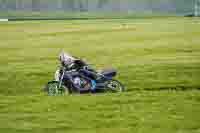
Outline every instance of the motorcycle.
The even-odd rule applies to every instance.
[[[93,93],[109,91],[114,92],[122,92],[125,90],[123,84],[117,80],[113,79],[117,74],[117,71],[113,69],[107,69],[99,71],[95,71],[93,70],[87,65],[80,60],[76,60],[76,69],[73,69],[69,70],[65,67],[61,67],[60,71],[60,75],[58,80],[54,80],[49,82],[45,85],[44,90],[49,95],[56,95],[68,93],[68,94],[75,93],[86,93],[90,92]],[[78,63],[78,68],[77,66]]]

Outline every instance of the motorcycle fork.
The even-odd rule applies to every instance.
[[[61,87],[64,75],[64,71],[63,70],[61,77],[59,84],[58,88],[59,87],[60,88]]]

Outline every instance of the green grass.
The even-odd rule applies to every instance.
[[[75,133],[84,132],[99,133],[103,132],[130,133],[134,132],[139,133],[149,132],[156,133],[200,133],[200,119],[199,115],[200,109],[200,70],[200,26],[199,20],[195,18],[156,18],[154,19],[124,19],[86,20],[54,21],[26,21],[0,22],[0,110],[0,132],[17,133],[60,132],[58,133],[66,132]],[[50,97],[45,95],[41,90],[44,84],[49,80],[51,80],[58,64],[58,53],[62,49],[74,55],[87,60],[94,68],[99,69],[105,67],[115,67],[119,72],[117,77],[121,82],[125,84],[127,91],[121,94],[106,94],[61,96]]]

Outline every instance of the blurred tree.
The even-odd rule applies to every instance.
[[[200,0],[195,0],[194,5],[194,15],[196,16],[200,16]]]
[[[35,11],[39,11],[40,9],[40,0],[32,0],[32,4],[31,2],[32,6],[32,10]]]
[[[64,10],[68,10],[73,11],[75,7],[74,4],[75,4],[74,0],[62,0],[62,9]]]
[[[98,3],[97,7],[99,8],[103,8],[105,4],[106,5],[108,2],[108,0],[99,0]]]
[[[7,8],[7,1],[5,0],[1,0],[0,4],[0,8],[3,10],[6,10]]]
[[[16,9],[23,9],[23,1],[21,0],[17,0],[16,3]]]
[[[79,5],[79,10],[82,11],[88,11],[88,0],[80,0],[78,1]]]

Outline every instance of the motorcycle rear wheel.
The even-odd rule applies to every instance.
[[[107,90],[111,90],[113,92],[121,92],[125,91],[124,85],[120,82],[117,80],[109,80],[108,82],[107,80],[106,87],[107,88],[109,89]]]

